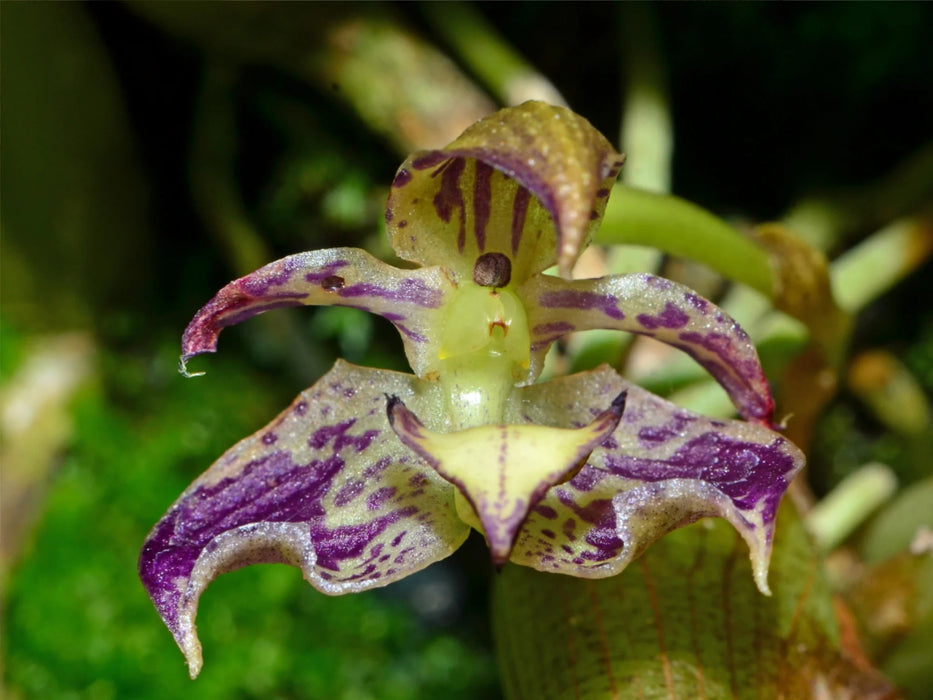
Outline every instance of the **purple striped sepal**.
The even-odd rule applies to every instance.
[[[306,305],[328,305],[353,307],[379,315],[392,322],[399,331],[410,363],[416,373],[423,374],[435,363],[440,350],[440,338],[435,330],[443,321],[443,307],[454,286],[441,267],[403,270],[382,262],[363,250],[354,248],[337,248],[300,253],[281,259],[226,285],[198,312],[186,329],[182,341],[181,370],[187,375],[187,360],[198,354],[216,351],[219,333],[226,327],[237,324],[263,312],[278,308]]]
[[[507,405],[508,423],[444,434],[440,385],[399,373],[338,364],[267,427],[234,446],[183,493],[148,535],[139,561],[140,576],[156,607],[188,661],[192,677],[198,674],[202,662],[195,621],[199,597],[214,577],[250,564],[276,562],[300,567],[307,581],[321,592],[336,595],[389,584],[451,554],[465,539],[472,525],[486,536],[495,564],[510,561],[542,570],[593,578],[618,574],[648,545],[670,530],[705,516],[721,516],[733,524],[749,544],[757,585],[765,592],[776,506],[804,458],[792,444],[763,426],[737,421],[713,421],[679,408],[632,385],[607,368],[515,390]]]
[[[410,375],[357,367],[341,361],[266,427],[235,445],[188,487],[148,535],[139,560],[141,580],[187,660],[192,678],[198,674],[202,661],[195,623],[198,601],[205,587],[220,574],[255,563],[284,563],[299,567],[307,581],[322,593],[336,595],[386,585],[451,554],[467,537],[470,527],[455,515],[453,489],[428,465],[399,441],[387,422],[385,391],[400,397],[425,416],[436,412],[437,390]]]
[[[598,223],[622,159],[592,126],[566,109],[530,102],[481,120],[446,149],[415,154],[397,171],[385,218],[397,254],[425,266],[412,271],[391,267],[359,249],[339,248],[289,256],[225,286],[193,319],[182,338],[182,372],[192,355],[215,351],[220,330],[273,308],[301,305],[347,305],[383,316],[399,329],[415,376],[339,363],[263,430],[235,445],[188,488],[155,526],[144,545],[139,564],[142,581],[196,676],[202,663],[194,620],[200,594],[217,575],[252,563],[280,562],[298,566],[315,589],[334,595],[385,585],[451,554],[473,528],[484,533],[497,566],[507,561],[580,577],[614,576],[665,532],[705,516],[721,516],[733,524],[749,545],[756,583],[764,593],[777,504],[804,459],[795,447],[771,429],[773,402],[754,347],[742,329],[713,304],[675,283],[645,274],[570,281],[541,272],[556,262],[565,275]],[[690,413],[630,384],[608,367],[536,385],[548,345],[567,332],[607,327],[651,336],[689,353],[722,384],[747,422],[712,420]]]
[[[396,174],[387,204],[386,221],[393,247],[400,257],[426,266],[441,265],[451,270],[456,280],[470,280],[475,260],[484,253],[501,253],[511,260],[513,278],[523,280],[557,263],[565,276],[596,229],[604,211],[611,187],[625,160],[589,122],[569,110],[538,102],[530,102],[495,113],[470,127],[445,149],[418,152],[409,157]]]
[[[764,425],[734,420],[713,420],[679,407],[626,381],[607,366],[524,388],[521,414],[512,416],[537,425],[581,425],[591,420],[600,407],[622,391],[627,392],[625,411],[615,432],[592,452],[584,467],[569,481],[550,489],[526,520],[511,555],[511,561],[541,570],[600,579],[620,572],[651,543],[672,530],[707,516],[721,517],[730,522],[748,543],[756,585],[765,594],[777,506],[790,483],[805,462],[803,454],[790,442]]]

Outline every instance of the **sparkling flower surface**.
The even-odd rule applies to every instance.
[[[139,561],[142,581],[196,676],[202,659],[194,621],[200,594],[217,575],[253,563],[280,562],[298,566],[315,589],[334,595],[389,584],[453,553],[474,527],[484,534],[496,565],[509,561],[547,571],[593,578],[615,575],[662,534],[705,516],[724,517],[749,544],[756,583],[765,593],[774,517],[785,488],[804,462],[800,452],[772,429],[773,400],[754,348],[743,330],[719,308],[682,285],[644,273],[575,281],[544,273],[554,265],[566,276],[600,220],[623,159],[587,121],[565,109],[534,102],[498,112],[472,126],[445,149],[416,153],[403,163],[394,180],[386,209],[387,230],[397,254],[421,267],[397,269],[358,249],[341,248],[300,253],[275,262],[225,286],[192,320],[182,339],[182,371],[193,355],[215,351],[220,330],[268,310],[297,305],[339,305],[359,308],[387,318],[399,331],[414,375],[364,368],[340,361],[269,425],[231,448],[184,492],[148,536]],[[691,355],[722,385],[745,420],[718,421],[687,411],[632,385],[608,367],[536,384],[549,345],[569,332],[594,328],[623,330],[653,337]]]

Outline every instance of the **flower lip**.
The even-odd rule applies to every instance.
[[[390,426],[402,442],[454,487],[469,505],[473,513],[461,514],[462,518],[482,531],[487,540],[493,564],[500,568],[511,556],[517,538],[531,511],[551,488],[574,477],[587,461],[591,453],[617,429],[625,408],[627,393],[624,389],[588,424],[578,428],[561,428],[538,425],[482,425],[450,433],[434,433],[396,396],[387,396],[387,414]]]

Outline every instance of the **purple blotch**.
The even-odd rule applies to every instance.
[[[415,550],[415,547],[409,547],[400,551],[396,557],[393,560],[394,563],[399,565],[404,564],[406,555]]]
[[[365,485],[362,480],[355,480],[342,487],[334,497],[334,505],[339,508],[343,508],[357,498],[363,492]]]
[[[443,151],[431,151],[412,160],[412,167],[417,170],[424,170],[432,167],[449,158]]]
[[[511,229],[511,245],[513,254],[517,253],[521,240],[528,208],[530,202],[531,194],[526,188],[519,186],[516,191],[513,207],[513,213]]]
[[[312,434],[308,441],[309,446],[315,449],[322,449],[330,440],[334,440],[333,447],[334,452],[338,452],[346,447],[351,446],[355,448],[357,452],[363,452],[381,431],[373,429],[369,430],[360,435],[351,435],[347,433],[357,420],[354,418],[340,423],[319,428]]]
[[[244,298],[228,305],[208,317],[208,322],[214,321],[213,328],[216,335],[217,329],[239,324],[259,314],[272,310],[295,307],[303,305],[303,300],[308,297],[306,293],[283,293],[268,295],[263,299],[279,299],[274,301],[259,300]],[[187,340],[187,331],[185,335]]]
[[[589,561],[604,561],[610,559],[615,558],[624,545],[615,533],[614,523],[609,527],[595,527],[587,533],[584,539],[596,551],[585,551],[580,554],[582,558]]]
[[[766,521],[771,518],[795,468],[792,457],[782,450],[783,438],[777,438],[769,445],[743,441],[714,432],[709,432],[692,439],[680,447],[670,458],[660,461],[644,459],[621,455],[607,455],[606,467],[619,476],[645,482],[655,482],[678,478],[696,479],[710,484],[728,496],[739,509],[752,510],[764,501],[762,516]]]
[[[382,473],[391,463],[390,457],[386,456],[381,458],[376,462],[365,469],[362,475],[364,479],[372,479]]]
[[[558,337],[575,330],[575,326],[569,322],[563,321],[556,321],[535,325],[532,329],[532,334],[536,336],[547,336],[552,339]]]
[[[571,541],[575,541],[576,537],[575,533],[576,523],[575,519],[569,518],[564,522],[562,527],[562,531],[565,537]]]
[[[587,492],[593,490],[604,477],[604,473],[599,470],[584,466],[573,478],[569,483],[576,491]]]
[[[621,320],[625,318],[624,314],[618,307],[614,296],[607,294],[599,294],[594,292],[566,289],[557,291],[544,292],[539,299],[539,304],[546,308],[572,308],[584,310],[597,310],[614,319]]]
[[[429,480],[424,474],[418,473],[411,476],[408,481],[409,485],[413,488],[424,488],[429,482]]]
[[[395,495],[397,491],[397,487],[382,487],[367,497],[367,510],[374,511],[381,509],[387,501]]]
[[[399,188],[408,184],[413,178],[412,174],[407,169],[401,168],[396,174],[393,180],[392,185],[393,188]]]
[[[489,221],[491,206],[491,180],[494,169],[481,161],[476,161],[473,189],[474,233],[478,249],[481,253],[485,249],[486,233],[486,227]]]
[[[281,286],[289,282],[302,263],[301,254],[270,263],[270,264],[232,283],[227,287],[234,287],[238,290],[253,297],[261,297],[267,295],[270,287]]]
[[[711,304],[704,298],[697,294],[688,292],[683,295],[686,301],[699,311],[705,314],[708,313]]]
[[[690,320],[690,316],[681,309],[670,302],[667,302],[663,311],[656,315],[640,314],[636,317],[638,322],[645,328],[651,330],[655,330],[661,327],[671,329],[675,329],[682,328],[688,324]]]
[[[653,446],[662,444],[676,435],[674,431],[668,428],[653,426],[646,426],[639,429],[638,434],[638,439],[644,443],[648,443]]]
[[[427,285],[423,280],[415,278],[405,278],[400,281],[398,289],[391,289],[367,282],[363,282],[344,287],[338,291],[339,297],[352,298],[370,296],[384,299],[394,302],[405,302],[428,308],[436,308],[440,306],[443,296],[442,292]]]
[[[359,557],[376,537],[383,533],[386,528],[402,519],[412,517],[418,510],[412,506],[376,518],[366,523],[350,526],[343,526],[330,530],[315,521],[311,528],[311,537],[315,544],[315,550],[318,556],[317,565],[339,571],[339,561]],[[398,556],[395,563],[400,563]]]
[[[316,272],[305,273],[305,280],[310,283],[315,284],[320,284],[329,277],[334,276],[335,272],[341,268],[346,267],[349,263],[344,260],[337,260],[329,263],[320,270]]]

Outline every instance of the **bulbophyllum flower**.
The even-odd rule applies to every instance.
[[[600,220],[623,159],[587,121],[565,109],[533,102],[498,112],[476,124],[445,149],[416,153],[403,164],[393,182],[385,213],[388,231],[397,254],[421,267],[397,269],[356,248],[311,251],[284,258],[227,285],[194,317],[183,337],[182,372],[191,356],[215,350],[221,329],[276,307],[339,304],[382,315],[399,329],[414,375],[364,368],[341,361],[266,427],[231,448],[184,492],[148,535],[139,561],[142,581],[196,676],[202,661],[194,622],[200,594],[217,575],[250,564],[276,561],[300,567],[311,586],[332,596],[389,584],[453,553],[474,528],[485,536],[495,565],[512,562],[545,571],[594,578],[616,575],[663,533],[706,516],[725,517],[748,542],[756,583],[765,592],[775,513],[786,487],[804,462],[800,451],[772,430],[773,401],[754,348],[743,330],[719,308],[682,285],[644,273],[573,281],[543,272],[555,263],[566,276]],[[596,327],[645,334],[688,352],[720,382],[745,420],[716,421],[688,412],[631,384],[608,367],[536,384],[549,345],[565,333]]]

